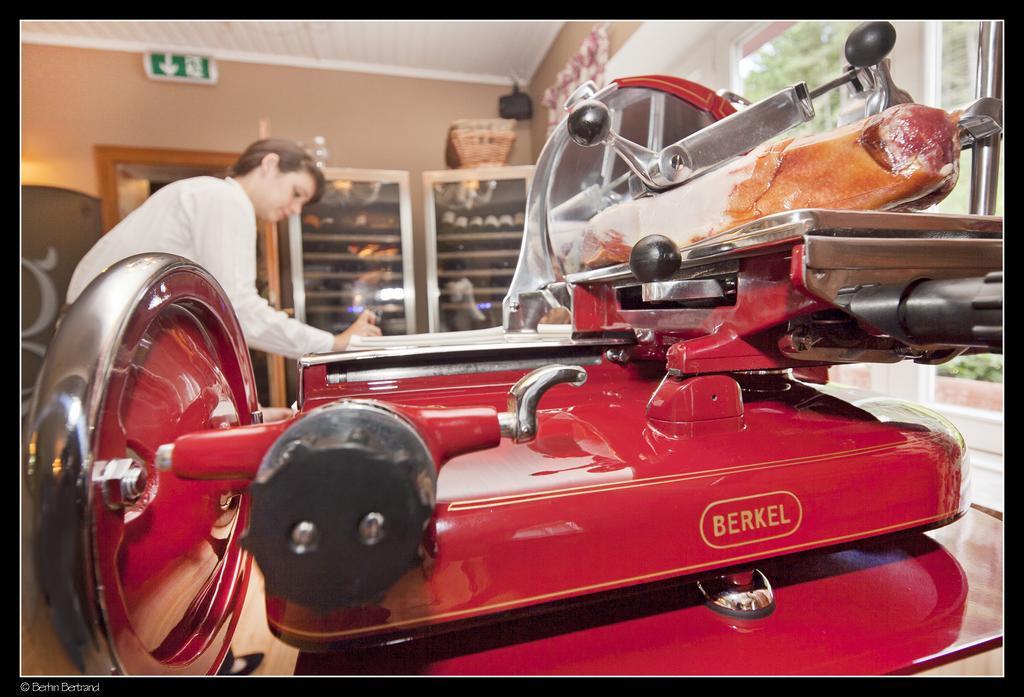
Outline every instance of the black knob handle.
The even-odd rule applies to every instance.
[[[631,270],[636,277],[643,282],[650,282],[667,278],[673,275],[679,268],[681,264],[681,257],[676,244],[670,239],[662,235],[654,235],[645,236],[635,244],[630,252],[629,265]]]
[[[857,68],[862,68],[877,65],[890,53],[895,44],[896,38],[896,31],[891,23],[884,21],[865,22],[852,31],[847,39],[845,46],[845,56],[848,63]]]
[[[430,454],[412,427],[386,412],[370,409],[352,402],[317,411],[292,424],[266,454],[255,482],[249,488],[252,515],[241,544],[252,552],[265,577],[267,593],[319,611],[373,602],[418,562],[423,535],[432,514],[437,474]]]
[[[572,108],[567,125],[571,137],[577,144],[587,147],[595,145],[603,141],[609,132],[611,125],[610,112],[605,104],[596,100],[586,100]]]
[[[844,309],[883,333],[909,345],[974,346],[1002,352],[1002,272],[995,272],[983,277],[919,280],[912,282],[864,286],[843,301]]]
[[[983,312],[987,311],[992,321],[986,324],[982,323],[972,326],[972,338],[979,343],[983,344],[995,351],[1002,352],[1003,334],[1003,328],[1001,318],[1003,307],[1003,271],[987,273],[980,290],[972,301],[971,306],[974,315],[978,316]],[[995,321],[996,317],[1000,317],[1000,321]]]

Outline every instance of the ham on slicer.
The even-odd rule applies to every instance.
[[[630,248],[640,237],[651,234],[665,235],[679,246],[694,243],[766,215],[804,208],[821,208],[841,210],[921,210],[939,202],[956,185],[960,147],[955,117],[937,109],[915,104],[903,104],[831,132],[766,144],[658,197],[641,198],[606,209],[591,219],[580,240],[582,267],[594,268],[627,261]]]

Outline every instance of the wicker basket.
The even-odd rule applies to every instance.
[[[446,152],[446,163],[451,168],[470,168],[505,165],[516,138],[515,119],[461,119],[452,123],[448,133]]]

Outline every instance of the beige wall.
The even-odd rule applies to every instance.
[[[571,56],[577,52],[586,36],[596,24],[591,21],[569,21],[560,31],[530,82],[529,93],[534,106],[534,113],[530,123],[532,149],[532,160],[536,160],[545,142],[548,115],[546,107],[541,106],[541,100],[546,89],[553,84],[558,73],[565,65]],[[615,54],[627,40],[644,22],[611,22],[608,29],[609,39],[609,58]]]
[[[97,144],[239,152],[257,137],[259,119],[268,118],[272,135],[311,142],[314,135],[326,136],[332,166],[410,171],[414,227],[417,288],[417,329],[427,330],[422,171],[443,169],[447,128],[455,118],[497,118],[498,97],[511,91],[508,87],[226,61],[218,61],[219,81],[215,87],[151,81],[146,77],[140,53],[23,44],[22,49],[22,183],[58,186],[99,195],[92,148]],[[530,122],[520,122],[509,165],[533,164]]]

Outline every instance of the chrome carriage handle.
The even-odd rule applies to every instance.
[[[889,22],[867,22],[858,27],[848,36],[844,54],[851,67],[845,74],[811,91],[804,82],[797,83],[675,142],[656,152],[628,140],[612,130],[608,106],[593,97],[593,88],[585,86],[575,92],[566,105],[570,112],[567,125],[571,138],[581,146],[609,145],[648,189],[659,191],[678,185],[815,117],[812,99],[849,82],[866,98],[865,116],[880,112],[893,104],[912,101],[910,96],[892,83],[886,57],[895,45],[896,31]]]
[[[553,365],[534,370],[522,378],[510,388],[508,398],[508,411],[497,413],[502,436],[509,438],[517,443],[525,443],[535,439],[537,431],[537,407],[540,399],[551,387],[563,383],[568,383],[578,387],[584,384],[587,378],[587,373],[581,366]]]

